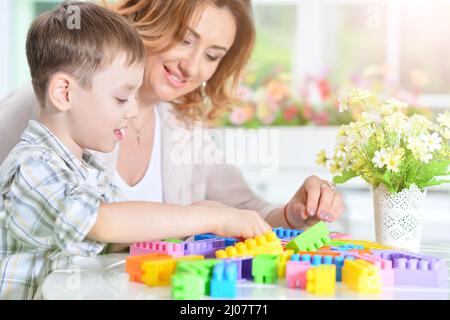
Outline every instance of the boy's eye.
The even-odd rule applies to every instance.
[[[124,104],[129,101],[127,100],[129,99],[124,99],[116,98],[116,100],[117,100],[119,104]]]

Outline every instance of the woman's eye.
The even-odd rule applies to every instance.
[[[216,61],[220,59],[220,58],[215,56],[207,55],[208,59],[211,61]]]
[[[116,100],[117,100],[119,104],[124,104],[129,101],[127,100],[129,99],[124,99],[116,98]]]

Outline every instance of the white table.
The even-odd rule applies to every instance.
[[[149,287],[143,284],[133,283],[128,280],[128,275],[125,271],[125,264],[120,262],[128,255],[124,254],[112,254],[97,257],[89,260],[82,261],[70,271],[55,271],[48,276],[43,284],[42,291],[43,299],[61,299],[65,300],[78,299],[127,299],[131,300],[152,299],[171,299],[171,287]],[[238,295],[237,299],[299,299],[303,300],[318,299],[349,299],[353,300],[366,299],[450,299],[450,287],[443,288],[399,286],[384,288],[380,294],[359,294],[350,290],[340,282],[336,282],[336,294],[331,297],[317,296],[309,293],[304,290],[288,288],[285,283],[285,279],[280,279],[278,285],[263,285],[244,281],[238,283],[237,288]],[[421,253],[444,258],[449,266],[450,262],[450,245],[436,243],[432,244],[423,244]],[[211,299],[209,296],[204,299]]]

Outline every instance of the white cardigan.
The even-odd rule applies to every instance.
[[[192,131],[176,118],[171,103],[161,103],[158,107],[161,120],[162,172],[163,192],[163,198],[165,203],[184,205],[203,200],[213,200],[237,208],[255,210],[264,218],[280,206],[268,203],[256,195],[248,186],[239,170],[234,166],[227,164],[205,164],[179,163],[176,152],[182,149],[186,150],[194,145]],[[22,88],[10,94],[0,101],[0,164],[18,142],[30,119],[36,120],[38,116],[38,104],[31,85],[27,85]],[[118,145],[113,152],[108,154],[96,153],[107,165],[107,175],[112,179],[116,169],[118,154]],[[214,148],[218,151],[215,153],[220,155],[220,151],[216,148],[213,141],[209,140],[203,143],[203,150]],[[175,137],[184,137],[181,142]]]

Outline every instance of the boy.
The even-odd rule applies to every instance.
[[[29,299],[33,297],[45,278],[52,270],[68,268],[76,257],[88,257],[104,253],[107,243],[124,244],[168,237],[183,237],[198,233],[211,232],[227,236],[251,237],[271,229],[255,212],[208,204],[183,206],[145,202],[116,202],[123,200],[118,189],[105,178],[104,167],[87,149],[110,153],[121,139],[128,120],[137,115],[138,109],[135,97],[142,82],[147,52],[138,34],[128,22],[111,11],[87,2],[64,2],[57,8],[38,17],[30,27],[26,47],[34,91],[41,105],[39,121],[30,121],[19,142],[4,161],[0,169],[0,299]],[[72,20],[79,9],[79,28]]]

